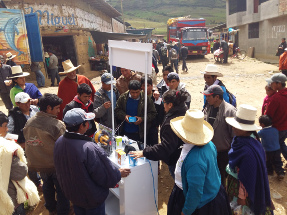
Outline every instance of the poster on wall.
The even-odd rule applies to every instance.
[[[27,37],[26,30],[24,15],[22,11],[23,10],[13,9],[0,8],[0,55],[3,55],[6,59],[6,55],[9,51],[12,55],[15,55],[14,62],[17,64],[29,64],[30,60],[29,46]]]

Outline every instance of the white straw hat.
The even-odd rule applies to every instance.
[[[24,77],[29,75],[31,74],[27,72],[23,72],[21,66],[18,65],[16,66],[11,67],[12,74],[10,75],[12,76],[7,77],[7,79],[11,79],[20,77]]]
[[[236,113],[236,117],[227,117],[226,120],[227,123],[236,128],[245,131],[251,131],[260,130],[261,128],[262,127],[258,126],[255,125],[255,121],[257,110],[256,108],[250,105],[245,104],[241,104],[243,105],[240,105]]]
[[[10,52],[6,53],[7,60],[8,59],[10,60],[16,57],[16,55],[12,55],[12,54],[13,53]]]
[[[177,136],[185,142],[188,143],[201,146],[206,144],[212,140],[214,133],[214,131],[212,127],[209,123],[204,120],[204,113],[199,110],[188,110],[184,116],[177,117],[171,120],[170,123],[172,129]]]
[[[45,58],[49,58],[50,57],[48,53],[49,52],[44,52],[44,56]]]
[[[206,67],[204,72],[201,71],[202,74],[211,75],[215,75],[219,77],[223,77],[223,74],[218,72],[218,69],[216,65],[212,64],[208,64]]]
[[[67,60],[62,62],[63,68],[64,68],[64,72],[59,72],[59,74],[67,74],[74,71],[74,70],[78,69],[81,65],[79,65],[76,67],[75,68],[73,64],[70,60],[70,59]]]

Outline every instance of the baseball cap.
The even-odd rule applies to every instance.
[[[93,113],[86,113],[83,109],[79,108],[74,108],[66,112],[65,116],[64,116],[63,120],[67,127],[70,127],[78,125],[84,122],[84,121],[93,120],[95,118],[95,114]]]
[[[177,79],[175,80],[179,81],[179,75],[177,73],[173,72],[172,72],[168,74],[167,79],[169,81],[170,81],[174,79]]]
[[[21,93],[16,94],[15,99],[15,103],[19,102],[20,103],[26,103],[31,99],[29,95],[30,94],[28,94],[24,92],[19,92]]]
[[[277,73],[279,74],[274,74],[270,79],[266,79],[266,82],[269,84],[274,83],[272,82],[285,83],[287,80],[287,79],[285,75],[281,73]]]
[[[212,85],[210,86],[204,91],[202,93],[207,96],[208,95],[223,95],[223,93],[224,93],[222,88],[218,85]]]
[[[116,81],[114,81],[114,77],[109,73],[104,73],[101,77],[101,81],[106,84],[116,83]]]

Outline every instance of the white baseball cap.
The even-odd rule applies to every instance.
[[[19,92],[21,93],[16,94],[15,99],[16,104],[18,102],[22,103],[26,103],[31,99],[29,95],[30,94],[28,94],[24,92]]]

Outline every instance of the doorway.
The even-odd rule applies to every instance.
[[[74,42],[73,36],[43,36],[42,39],[45,53],[46,52],[51,49],[58,58],[58,68],[59,72],[63,72],[64,70],[62,64],[62,62],[68,59],[72,60],[73,65],[76,66],[77,64],[77,60]]]

